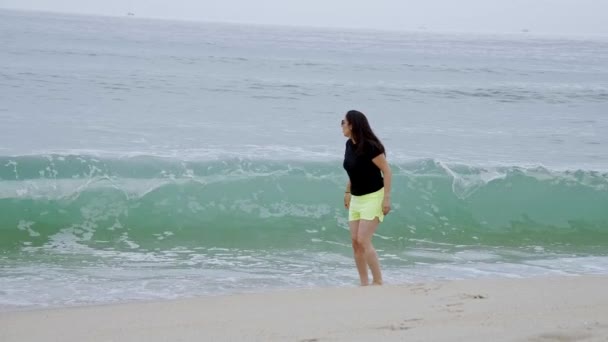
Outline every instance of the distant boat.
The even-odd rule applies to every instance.
[[[131,12],[128,12],[127,15],[130,16],[134,16],[135,14]]]
[[[526,33],[530,32],[530,30],[528,29],[522,29],[521,32]]]

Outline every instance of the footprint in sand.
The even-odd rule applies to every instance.
[[[444,300],[449,300],[451,301],[457,299],[461,300],[482,299],[486,299],[487,296],[479,294],[460,294],[460,295],[441,298]],[[446,311],[452,313],[460,313],[464,312],[463,307],[466,304],[463,302],[454,302],[446,304],[442,311]]]
[[[462,309],[463,303],[457,302],[459,303],[451,303],[444,305],[447,307],[446,311],[452,313],[460,313],[465,311]]]
[[[410,286],[408,286],[411,292],[415,294],[424,293],[424,294],[428,294],[429,292],[439,290],[441,287],[441,285],[435,285],[434,287],[430,287],[426,286],[423,284],[414,284]]]
[[[392,325],[378,327],[378,329],[395,331],[399,331],[408,330],[412,328],[415,323],[422,320],[423,319],[417,318],[411,318],[413,319],[408,319],[404,320],[398,324],[390,324]]]
[[[443,300],[462,300],[481,299],[485,299],[489,298],[485,295],[477,294],[468,294],[464,293],[462,294],[456,295],[440,298]]]
[[[486,299],[487,297],[483,295],[478,294],[474,295],[470,294],[462,294],[459,296],[463,299]]]

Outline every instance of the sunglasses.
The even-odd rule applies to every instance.
[[[344,119],[342,119],[341,122],[341,126],[344,126],[346,123]]]

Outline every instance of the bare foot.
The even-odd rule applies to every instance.
[[[376,281],[374,280],[372,284],[372,285],[376,286],[380,286],[383,285],[383,281],[382,280],[378,281]]]

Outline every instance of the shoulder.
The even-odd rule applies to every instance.
[[[373,142],[370,142],[366,148],[366,155],[367,153],[371,160],[372,159],[384,153],[384,151],[380,146]]]

